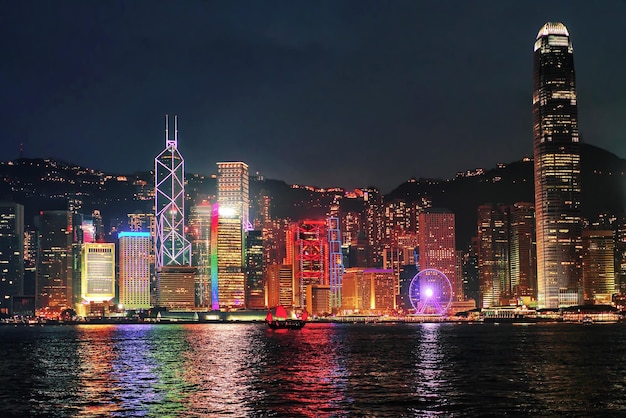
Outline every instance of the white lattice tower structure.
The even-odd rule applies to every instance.
[[[184,188],[184,160],[177,148],[177,119],[175,115],[175,134],[173,140],[169,139],[168,124],[168,115],[166,115],[166,127],[165,131],[166,147],[155,159],[155,199],[156,221],[156,246],[155,250],[156,256],[155,266],[157,270],[164,266],[175,265],[190,265],[191,257],[191,245],[185,237],[184,225],[184,215],[185,211],[184,204],[185,195]]]

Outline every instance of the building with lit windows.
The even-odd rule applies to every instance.
[[[151,256],[152,242],[150,232],[132,231],[130,232],[121,232],[118,234],[119,242],[119,302],[126,310],[135,310],[148,309],[151,305],[150,290],[151,268]]]
[[[380,314],[389,313],[396,308],[396,300],[398,284],[398,280],[394,271],[390,269],[352,268],[347,268],[344,274],[342,292],[342,302],[341,307],[344,312],[354,313],[359,312],[375,313]]]
[[[291,223],[287,237],[287,260],[293,266],[294,290],[294,296],[293,305],[304,308],[307,300],[306,291],[308,285],[329,285],[328,248],[327,222],[323,220],[303,220],[298,222]]]
[[[614,232],[610,230],[585,230],[582,235],[583,243],[583,253],[582,270],[584,302],[590,304],[610,304],[612,301],[612,296],[616,293],[615,274],[615,243]]]
[[[315,315],[328,315],[332,309],[329,302],[331,298],[330,296],[331,290],[329,285],[307,285],[306,294],[307,299],[304,307],[308,313]]]
[[[529,302],[536,301],[537,293],[536,239],[535,236],[535,217],[534,204],[527,202],[517,202],[510,209],[510,270],[511,284],[514,296]]]
[[[13,297],[24,294],[24,209],[23,205],[12,202],[0,202],[0,313],[10,313],[11,309],[11,301]]]
[[[265,294],[263,276],[263,242],[261,230],[254,230],[246,232],[245,272],[246,304],[248,309],[263,309],[265,306]]]
[[[509,237],[508,206],[488,205],[481,205],[478,209],[478,263],[481,299],[481,307],[508,305],[508,301],[511,297],[511,286],[509,264]]]
[[[536,215],[538,308],[556,308],[576,303],[575,298],[581,278],[580,257],[582,246],[580,148],[579,140],[573,48],[567,28],[561,23],[548,22],[539,30],[534,47],[534,77],[533,106],[535,204]]]
[[[219,208],[216,234],[211,237],[215,242],[216,260],[217,266],[211,268],[217,273],[217,301],[220,309],[241,309],[245,307],[245,288],[244,253],[241,218],[236,207],[224,206],[220,204]]]
[[[160,307],[164,307],[170,310],[193,310],[195,307],[195,268],[190,266],[169,265],[161,268],[158,276],[159,286],[158,298],[157,302]]]
[[[66,308],[72,307],[72,214],[68,211],[61,210],[59,211],[41,211],[36,220],[38,231],[38,243],[36,281],[36,309],[45,309],[44,315],[54,315]]]
[[[115,243],[83,243],[82,248],[81,271],[81,296],[83,303],[104,303],[108,302],[115,297]]]
[[[266,305],[271,308],[281,305],[288,307],[293,306],[293,297],[294,293],[293,288],[293,270],[291,265],[279,264],[274,264],[267,267],[266,299],[267,299]]]
[[[419,214],[419,253],[418,264],[419,270],[431,269],[435,269],[445,274],[451,283],[456,283],[456,259],[455,236],[455,214],[445,209],[427,209]],[[456,300],[456,295],[453,295],[453,300]]]
[[[241,162],[217,162],[218,174],[218,201],[221,206],[226,207],[233,207],[240,215],[242,223],[244,229],[251,229],[249,215],[249,181],[248,164]]]
[[[249,182],[248,165],[242,162],[217,162],[217,198],[219,206],[219,216],[216,241],[217,259],[217,280],[219,307],[229,309],[237,309],[246,307],[245,292],[245,232],[252,229],[249,217]]]
[[[188,234],[191,244],[191,251],[192,265],[196,268],[195,291],[195,303],[196,307],[211,307],[211,243],[212,207],[207,201],[191,207],[190,211],[188,227]]]

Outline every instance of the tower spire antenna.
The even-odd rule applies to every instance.
[[[168,133],[169,118],[168,114],[165,114],[165,140],[166,146],[169,140],[169,131]]]
[[[177,147],[178,136],[177,119],[177,115],[175,115],[175,131],[174,142]]]

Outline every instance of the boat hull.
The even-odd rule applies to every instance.
[[[304,327],[306,322],[304,320],[296,319],[288,319],[284,320],[276,320],[267,322],[268,327],[272,329],[300,329]]]

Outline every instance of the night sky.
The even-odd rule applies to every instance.
[[[216,161],[244,161],[267,178],[322,187],[378,187],[385,193],[411,177],[451,178],[458,171],[518,160],[532,154],[532,51],[537,32],[546,21],[561,21],[568,27],[574,46],[581,139],[626,158],[626,1],[602,1],[319,1],[156,1],[35,1],[5,0],[0,3],[0,136],[3,161],[17,158],[22,143],[24,158],[55,158],[118,174],[153,169],[154,157],[165,147],[164,114],[179,115],[179,149],[186,161],[186,172],[214,174]]]

